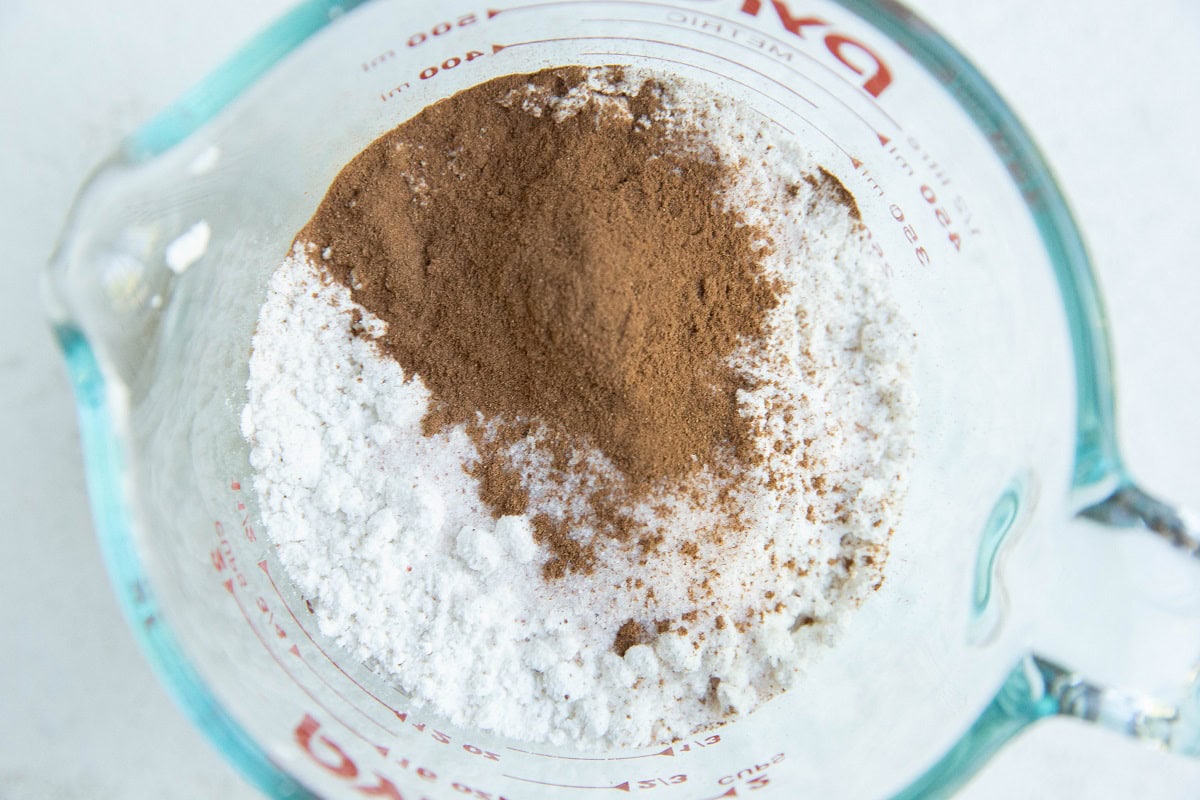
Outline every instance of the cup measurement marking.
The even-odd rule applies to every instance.
[[[299,621],[287,603],[269,571],[269,566],[265,559],[257,564],[263,570],[276,593],[296,624],[322,656],[353,684],[373,699],[403,723],[408,723],[410,714],[399,710],[382,700],[345,671],[320,645]],[[349,706],[382,728],[391,736],[398,739],[404,734],[389,730],[339,692],[336,687],[318,674],[311,664],[305,662],[318,678]],[[469,743],[462,744],[462,749],[471,754],[481,756],[490,761],[500,761],[500,756],[496,753],[483,749]],[[441,744],[448,744],[452,741],[448,734],[431,728],[429,736]],[[412,721],[411,725],[420,733],[425,733],[428,726],[426,722]]]
[[[772,77],[734,59],[699,48],[668,41],[638,37],[605,35],[590,35],[586,36],[558,37],[512,43],[498,46],[505,49],[531,45],[565,41],[611,40],[644,43],[682,49],[721,60],[742,67],[764,79],[777,85],[814,109],[820,109],[815,102],[790,86]],[[617,55],[627,55],[633,57],[642,57],[641,54],[613,53]]]
[[[227,570],[230,575],[221,584],[229,594],[255,637],[288,678],[300,688],[313,702],[349,731],[382,752],[386,750],[340,718],[311,691],[286,665],[252,619],[235,588],[249,589],[249,582],[243,573],[234,554],[232,546],[225,534],[225,526],[218,520],[212,525],[220,546],[212,552],[211,563],[217,573],[222,576]],[[287,632],[277,621],[266,598],[260,595],[255,600],[256,608],[267,617],[266,623],[272,626],[277,639],[282,640],[289,639]],[[341,699],[373,723],[380,727],[390,736],[396,736],[360,709],[347,701],[345,697],[319,675],[302,657],[297,646],[293,643],[288,651],[302,662]],[[250,517],[246,504],[239,499],[235,499],[234,508],[239,516],[245,514],[240,523],[247,541],[254,544],[258,539],[249,521]],[[300,629],[308,635],[282,596],[266,568],[265,560],[257,564],[263,570],[284,607]],[[241,491],[241,484],[237,481],[230,481],[229,489],[236,493]]]
[[[681,752],[690,752],[693,745],[700,749],[720,743],[721,739],[719,735],[714,734],[703,740],[683,743],[678,746],[671,745],[657,752],[626,756],[608,757],[576,756],[544,753],[512,747],[504,748],[511,751],[538,757],[562,760],[594,762],[621,761],[660,757],[672,757]]]
[[[610,5],[666,10],[671,17],[666,21],[615,18],[589,18],[585,21],[653,24],[687,30],[743,48],[764,50],[734,38],[749,30],[755,38],[773,43],[769,52],[779,56],[780,48],[806,59],[865,99],[901,133],[904,127],[878,102],[878,87],[874,94],[858,86],[819,58],[757,28],[725,17],[666,4],[629,0],[554,0],[546,2],[485,11],[487,21],[506,13],[537,10],[553,7]],[[917,156],[923,171],[929,172],[919,190],[927,208],[944,232],[955,254],[961,252],[964,234],[977,235],[979,231],[961,194],[948,199],[963,227],[951,224],[949,205],[932,192],[932,185],[949,186],[950,178],[912,136],[899,140]],[[886,196],[881,185],[859,159],[808,118],[773,97],[729,75],[686,62],[663,57],[615,51],[588,51],[582,55],[604,55],[657,60],[711,73],[771,99],[786,108],[848,158],[862,179],[881,197]],[[570,40],[607,39],[641,42],[690,50],[743,67],[817,109],[817,103],[788,85],[739,61],[703,49],[655,39],[599,35],[557,38],[491,45],[492,55],[510,47]],[[919,182],[913,162],[901,154],[893,137],[882,132],[843,99],[789,63],[775,59],[792,73],[816,84],[869,130],[903,173]],[[901,203],[890,205],[892,216],[913,249],[911,254],[921,266],[931,266],[933,259]],[[862,50],[876,62],[877,69],[891,80],[891,71],[871,49],[856,40],[832,32],[826,36],[828,49],[844,65],[862,76],[863,70],[843,57],[834,45],[840,43]],[[771,0],[782,27],[803,41],[807,28],[831,26],[819,18],[795,18],[782,0]],[[466,56],[453,55],[438,65],[427,66],[418,76],[423,81],[488,53],[471,49]],[[433,35],[440,36],[479,20],[479,15],[472,13],[459,18],[461,24],[439,23]],[[745,0],[739,8],[753,20],[760,19],[762,0]],[[730,37],[702,29],[708,20],[732,26]],[[791,136],[795,132],[774,116],[753,109]],[[412,85],[407,82],[379,96],[384,101]],[[431,40],[429,36],[411,36],[407,45],[411,48]]]
[[[901,127],[876,99],[891,82],[891,71],[875,52],[856,39],[831,31],[823,38],[828,52],[844,66],[862,77],[865,71],[843,55],[842,50],[848,46],[856,48],[871,57],[876,66],[876,71],[864,86],[859,86],[813,56],[802,51],[795,51],[830,72],[832,76],[848,85],[856,92],[861,92],[873,106],[899,129]],[[685,14],[696,14],[695,10],[664,3],[642,2],[635,0],[555,0],[553,1],[499,9],[489,9],[486,16],[489,20],[502,13],[525,11],[557,6],[574,6],[607,4],[664,9]],[[829,26],[829,22],[816,18],[795,18],[782,0],[771,0],[779,21],[786,31],[807,42],[803,34],[804,27]],[[739,9],[750,18],[757,20],[763,4],[760,0],[743,0]],[[699,12],[702,16],[740,28],[741,23],[706,12]],[[751,26],[760,36],[791,49],[783,40],[757,30]]]
[[[813,63],[813,65],[823,70],[836,80],[844,84],[872,106],[898,130],[903,130],[902,126],[875,97],[858,86],[836,70],[813,55],[802,50],[792,47],[784,40],[766,33],[755,27],[749,27],[757,35],[773,43],[779,44]],[[657,6],[671,10],[693,15],[693,19],[706,18],[731,25],[738,29],[743,29],[740,22],[706,12],[697,12],[693,9],[685,9],[663,4],[638,4]]]
[[[679,20],[660,21],[611,18],[589,18],[588,21],[605,21],[686,27],[700,34],[746,48],[761,50],[733,38],[698,29],[697,20],[707,19],[729,24],[735,31],[752,30],[755,35],[806,58],[863,97],[901,133],[905,129],[878,101],[879,88],[873,93],[857,85],[811,54],[790,46],[781,39],[721,16],[685,9],[669,4],[638,2],[634,0],[602,0],[598,2],[561,0],[500,9],[488,9],[488,20],[503,13],[559,6],[607,4],[664,9],[673,16],[683,14]],[[961,253],[964,232],[952,228],[947,208],[932,191],[932,184],[939,183],[944,188],[951,182],[942,169],[912,137],[902,140],[921,159],[922,166],[933,175],[921,183],[919,191],[955,253]],[[863,70],[843,57],[838,48],[845,45],[860,49],[873,59],[881,73],[886,73],[887,81],[883,88],[891,82],[891,72],[871,49],[854,39],[831,32],[825,39],[830,51],[840,62],[862,76]],[[910,177],[917,178],[911,163],[900,153],[891,136],[886,135],[838,96],[826,90],[834,100],[870,129],[880,144]],[[892,203],[892,214],[913,248],[913,257],[923,266],[931,265],[932,258],[900,205]],[[785,29],[802,39],[805,27],[828,26],[826,21],[814,18],[796,19],[781,0],[772,0],[772,5]],[[849,157],[854,167],[880,196],[884,196],[883,189],[864,167],[862,161],[852,155],[829,135],[802,115],[795,115]],[[962,213],[966,234],[978,235],[964,198],[960,195],[953,198],[955,213]],[[734,60],[697,48],[687,48],[737,64],[801,97],[817,108],[815,103],[784,84]],[[763,5],[761,0],[745,0],[740,10],[756,20]],[[608,51],[584,53],[588,55],[620,55],[639,58],[657,58],[653,56]],[[784,62],[775,59],[790,71],[811,81],[804,73]],[[659,57],[657,60],[703,69],[693,64]],[[595,37],[600,38],[618,38],[630,41],[656,41],[631,37]],[[773,118],[767,118],[791,134],[790,129]],[[726,75],[720,76],[744,86],[748,85]],[[687,47],[669,42],[654,42],[668,46]]]
[[[723,41],[753,52],[761,52],[763,48],[758,48],[730,37],[708,32],[696,27],[694,23],[687,25],[685,20],[679,22],[636,19],[610,18],[588,18],[583,21],[634,23],[644,25],[653,25],[691,31],[699,35]],[[868,119],[835,94],[822,86],[803,71],[791,65],[790,61],[776,59],[775,62],[794,74],[812,83],[827,94],[838,104],[868,127],[878,137],[884,137]],[[789,51],[807,58],[816,65],[824,68],[852,88],[856,88],[826,65],[820,63],[815,57],[789,47]],[[735,26],[735,30],[750,30],[752,29],[736,27],[736,23],[721,18],[711,17]],[[884,112],[890,122],[899,130],[903,130],[899,124]],[[758,32],[755,28],[754,33],[766,39],[774,39]],[[692,13],[692,19],[697,20],[702,17]],[[872,100],[873,105],[878,108],[878,104]]]
[[[901,227],[901,231],[912,248],[912,255],[921,266],[930,266],[933,259],[928,249],[924,246],[915,226],[908,218],[902,206],[896,202],[892,202],[889,207],[893,220]],[[805,116],[783,106],[847,157],[855,169],[881,198],[886,196],[885,190],[864,166],[864,162],[850,153],[835,139]],[[507,45],[493,45],[493,53],[512,47],[560,41],[599,39],[611,39],[646,42],[678,47],[710,55],[743,66],[738,62],[699,49],[662,41],[632,37],[588,36],[584,37],[567,37],[519,42]],[[728,75],[689,63],[657,56],[616,51],[583,51],[582,55],[610,55],[657,60],[678,64],[711,73],[732,82],[738,83],[781,105],[779,100]],[[932,207],[937,220],[947,231],[948,239],[956,252],[961,252],[961,236],[948,229],[949,218],[944,209],[936,205],[936,194],[931,197],[929,184],[922,184],[921,191],[923,199]],[[885,149],[892,141],[868,125],[872,133]],[[791,130],[768,115],[762,114],[790,134]]]
[[[250,514],[245,504],[239,500],[235,504],[235,510],[241,518],[240,522],[243,532],[250,543],[255,543],[257,540],[256,534],[253,527],[250,523]],[[242,489],[239,481],[231,481],[229,486],[231,491],[238,492]],[[222,523],[218,521],[215,524],[219,532],[223,531]]]
[[[260,632],[234,589],[234,580],[230,578],[223,581],[222,585],[231,596],[236,606],[259,642],[288,678],[310,698],[321,709],[348,731],[379,751],[380,747],[356,728],[347,723],[336,715],[334,711],[313,694],[311,690],[293,674]]]
[[[615,51],[583,51],[582,55],[611,55],[656,60],[682,65],[710,73],[747,88],[781,105],[846,156],[879,195],[884,197],[884,190],[863,166],[863,162],[848,151],[836,140],[808,118],[783,104],[776,98],[726,74],[686,62],[653,55]],[[732,59],[701,49],[660,40],[631,37],[603,36],[585,36],[581,37],[561,37],[493,46],[493,52],[515,47],[561,41],[600,39],[614,39],[620,41],[635,41],[681,48],[711,56],[745,68],[778,85],[817,108],[815,103],[784,84]],[[914,226],[908,221],[902,207],[894,202],[891,207],[893,217],[902,227],[902,232],[913,247],[913,255],[921,266],[929,266],[933,261],[927,249],[919,243],[920,238]],[[956,252],[961,252],[961,236],[948,228],[949,218],[943,208],[936,206],[933,210],[939,223],[948,230],[948,239]],[[857,117],[865,124],[882,147],[887,147],[892,140],[880,133],[863,118]],[[928,193],[928,184],[922,184],[922,197],[932,206],[936,201],[936,195],[932,201]],[[789,133],[794,133],[791,129],[764,113],[765,117]]]
[[[738,31],[751,30],[758,36],[778,44],[810,61],[816,66],[829,73],[833,78],[846,85],[866,98],[871,105],[890,121],[899,132],[905,131],[903,126],[877,101],[875,96],[855,85],[828,65],[799,49],[788,47],[787,43],[753,28],[746,28],[733,20],[706,13],[685,12],[683,19],[675,20],[668,19],[667,24],[653,20],[615,19],[612,22],[623,22],[664,25],[676,22],[687,24],[699,34],[717,38],[752,50],[748,44],[737,41]],[[957,252],[961,252],[961,234],[950,229],[949,214],[944,206],[936,204],[936,198],[932,199],[931,182],[940,181],[943,188],[949,185],[949,180],[940,167],[918,143],[916,139],[909,137],[904,142],[919,156],[925,167],[931,171],[934,181],[926,181],[919,190],[925,200],[934,207],[935,216],[942,227],[947,229],[948,240]],[[820,20],[794,20],[784,3],[773,0],[776,12],[789,31],[788,22],[793,23],[797,36],[805,24],[827,24]],[[697,28],[697,21],[708,18],[733,26],[734,36],[724,37]],[[872,128],[881,144],[886,148],[893,139],[876,130],[873,125],[839,97],[826,90],[838,103],[866,125]],[[973,235],[979,233],[978,229],[973,227],[970,212],[968,212],[965,199],[960,196],[954,199],[955,211],[964,213],[964,223],[967,228],[967,232]],[[895,145],[888,151],[910,176],[916,176],[912,167],[899,152]],[[752,1],[743,3],[742,10],[756,19],[762,5],[760,1]],[[811,80],[806,74],[783,61],[776,59],[780,64],[799,76]],[[674,11],[680,11],[673,7],[657,4],[637,4],[670,8]],[[851,41],[854,46],[862,48],[862,44]],[[879,60],[872,52],[871,57]],[[817,88],[823,88],[820,83]]]
[[[811,120],[765,92],[727,74],[684,61],[657,56],[611,50],[585,51],[582,55],[603,55],[657,60],[707,72],[757,93],[784,107],[848,158],[862,179],[881,197],[886,197],[885,191],[859,158],[853,155],[835,139]],[[741,62],[704,49],[667,41],[646,38],[596,35],[591,36],[559,37],[506,44],[492,43],[491,50],[495,54],[511,47],[567,41],[606,40],[631,41],[684,49],[739,66],[774,84],[816,109],[820,108],[813,100],[784,83]],[[933,258],[901,204],[894,202],[890,205],[891,214],[912,248],[912,255],[921,266],[930,266]],[[867,119],[830,91],[830,96],[868,129],[879,143],[909,177],[916,178],[912,164],[899,151],[892,138],[880,131]],[[921,195],[936,220],[946,233],[947,239],[956,254],[961,252],[963,235],[951,227],[949,214],[927,181],[920,186]],[[486,19],[491,19],[502,13],[555,6],[590,5],[595,3],[566,0],[502,9],[488,9]],[[910,138],[905,143],[921,156],[922,165],[933,172],[934,180],[946,186],[949,180],[939,166]],[[428,80],[446,69],[454,68],[465,62],[463,58],[453,56],[444,61],[441,69],[436,65],[425,68],[418,76],[421,80]],[[620,5],[647,6],[682,13],[680,8],[668,4],[642,3],[631,0],[603,0]],[[811,60],[843,82],[857,89],[847,80],[809,54],[788,48]],[[774,117],[756,108],[758,113],[790,135],[794,135],[794,130]],[[866,93],[871,102],[900,132],[904,130],[870,94]],[[481,51],[468,51],[467,62],[486,54]],[[955,200],[955,211],[964,210],[965,202],[959,195]],[[589,21],[639,22],[637,20],[593,18]],[[736,27],[736,23],[722,17],[705,15]],[[809,25],[828,24],[820,20],[801,20]],[[789,66],[790,71],[811,81],[803,72]],[[703,31],[696,31],[702,35],[722,38]],[[648,20],[639,20],[652,24],[670,25]],[[970,227],[967,233],[976,234],[978,229]],[[782,40],[760,34],[777,42]],[[380,96],[385,100],[394,93]],[[965,224],[970,225],[969,213]]]
[[[334,739],[335,734],[321,732],[322,724],[307,712],[294,729],[293,738],[300,750],[319,766],[336,776],[348,781],[356,781],[365,771]],[[393,755],[393,759],[387,762],[387,767],[397,767],[429,784],[447,783],[456,792],[482,800],[506,800],[505,795],[492,791],[487,791],[458,780],[452,780],[404,756]],[[377,785],[353,785],[353,789],[363,795],[387,797],[397,800],[415,797],[411,794],[402,795],[393,782],[378,769],[372,767],[371,772]],[[463,745],[463,749],[470,753],[498,760],[498,756],[470,745]],[[384,757],[388,757],[388,750],[377,748]],[[323,753],[318,753],[315,742],[323,746]],[[394,770],[387,774],[398,779]],[[411,784],[405,788],[406,793],[412,788]],[[423,793],[415,796],[426,798]]]
[[[357,784],[357,780],[365,775],[366,767],[361,767],[331,736],[321,732],[322,724],[307,712],[293,730],[293,739],[298,748],[314,763],[337,777],[350,782],[353,790],[365,796],[386,797],[395,800],[417,797],[427,800],[426,794],[402,794],[393,782],[376,768],[369,769],[375,784]],[[429,768],[416,764],[406,757],[397,757],[387,766],[399,767],[419,779],[431,784],[446,780]],[[504,795],[479,789],[459,781],[451,781],[450,786],[454,791],[482,800],[506,800]],[[386,759],[388,753],[386,748],[377,748]],[[314,745],[318,743],[322,746],[320,754]],[[410,792],[411,784],[405,788],[405,792]]]
[[[751,791],[764,788],[770,784],[769,769],[785,760],[785,753],[780,752],[767,761],[743,768],[735,773],[724,776],[717,781],[719,785],[728,785],[736,783],[745,783]]]
[[[626,781],[615,785],[579,785],[563,784],[504,774],[503,777],[523,782],[546,786],[579,790],[614,790],[626,792],[630,792],[630,782]]]
[[[528,751],[512,747],[505,747],[511,751],[538,757],[562,760],[593,762],[600,762],[630,760],[663,756],[671,757],[675,755],[673,748],[669,747],[660,752],[630,756],[614,757],[593,757],[560,755]]]
[[[345,696],[331,683],[320,674],[313,665],[302,657],[298,645],[292,644],[288,651],[309,669],[312,674],[348,707],[370,722],[390,737],[399,738],[400,734],[391,730],[376,720]]]
[[[503,777],[518,781],[545,786],[578,790],[613,790],[628,793],[637,790],[647,790],[662,786],[669,787],[685,784],[688,780],[688,776],[685,772],[670,775],[639,779],[628,779],[616,784],[603,784],[599,785],[581,784],[565,784],[507,774]]]
[[[406,89],[411,88],[411,84],[406,81],[392,87],[385,92],[381,92],[379,96],[382,102],[386,102],[392,98],[402,93]]]
[[[659,61],[675,64],[706,72],[733,83],[737,83],[749,90],[761,94],[768,99],[772,98],[752,86],[723,73],[683,61],[657,56],[633,54],[617,51],[581,51],[580,55],[593,55],[634,57]],[[754,106],[749,106],[753,111],[777,126],[789,135],[794,135],[794,131],[769,114]]]
[[[268,560],[262,559],[256,563],[263,572],[283,607],[287,610],[294,623],[322,656],[353,684],[394,715],[401,723],[409,723],[419,733],[424,734],[429,729],[428,735],[440,744],[450,744],[453,740],[448,734],[428,726],[427,722],[415,721],[409,722],[410,714],[390,706],[350,675],[318,643],[299,620],[271,575]],[[391,737],[399,739],[404,733],[390,730],[353,703],[325,678],[302,655],[294,643],[288,652],[301,660],[315,676],[348,706],[382,729]],[[213,564],[219,573],[228,568],[233,572],[239,586],[246,589],[249,584],[238,566],[227,539],[221,538],[223,551],[214,551]],[[500,761],[500,754],[464,742],[461,747],[465,752],[493,761]],[[267,647],[235,595],[235,601],[261,643]],[[287,632],[275,621],[272,613],[269,622],[274,625],[278,638],[287,639]],[[260,596],[255,603],[263,613],[271,613],[266,598]],[[213,525],[219,537],[223,537],[224,526],[218,521]],[[312,697],[305,687],[288,671],[289,676]],[[375,744],[374,747],[386,756],[388,749]],[[230,486],[236,491],[241,487],[235,482]],[[268,652],[274,660],[276,654],[268,648]],[[239,502],[238,509],[244,511],[245,505]],[[343,721],[334,716],[335,720],[349,728]],[[330,710],[318,702],[325,711]],[[233,593],[231,586],[226,589]]]
[[[852,155],[836,140],[806,117],[790,108],[775,98],[724,73],[698,66],[691,63],[653,55],[630,53],[619,51],[582,51],[582,55],[613,55],[634,58],[657,60],[689,67],[702,71],[708,72],[731,82],[737,83],[778,104],[791,113],[813,130],[824,138],[835,148],[846,156],[856,168],[862,163]],[[755,110],[793,136],[794,131],[763,112]],[[594,37],[598,38],[619,38],[617,37]],[[652,40],[637,40],[633,41],[654,41]],[[706,52],[699,49],[697,52]]]
[[[320,653],[328,661],[358,688],[370,696],[386,709],[394,714],[403,722],[406,716],[390,706],[360,684],[341,667],[315,640],[298,618],[271,575],[266,558],[256,562],[265,575],[280,603],[288,613],[296,626]],[[249,523],[249,513],[245,504],[238,499],[235,506],[238,513],[247,512],[241,523],[245,534],[249,542],[253,543],[257,541],[253,528]],[[227,548],[228,560],[241,588],[246,588],[248,584],[232,555],[232,548]],[[318,675],[319,679],[324,683],[342,700],[376,724],[375,720],[349,701],[330,683]],[[214,527],[219,537],[224,537],[224,525],[219,521],[215,521]],[[286,634],[278,624],[274,622],[272,614],[271,622],[275,625],[278,638],[285,638]],[[229,485],[232,491],[237,492],[241,490],[241,483],[233,480]],[[223,567],[218,562],[218,555],[214,553],[213,564],[219,573]],[[265,604],[265,598],[259,598],[261,604]],[[392,736],[398,735],[384,728]],[[219,559],[224,562],[224,555]],[[222,543],[228,545],[225,539]]]
[[[330,656],[312,636],[299,620],[283,596],[281,591],[270,573],[268,562],[264,559],[258,563],[284,607],[288,611],[296,625],[317,650],[343,675],[358,688],[373,699],[381,706],[393,714],[403,722],[407,716],[381,699],[359,682],[342,668],[335,659]]]
[[[642,42],[680,48],[707,55],[742,67],[782,87],[787,91],[817,109],[819,108],[813,101],[785,84],[734,60],[701,49],[664,41],[634,37],[604,36],[583,36],[581,37],[562,37],[511,43],[506,45],[493,44],[493,52],[516,47],[562,41],[569,41],[603,39]],[[790,108],[777,99],[726,74],[685,62],[652,55],[614,51],[583,51],[583,55],[611,55],[658,60],[682,65],[708,72],[751,89],[789,110],[798,118],[848,158],[857,169],[863,163],[849,153],[840,143],[809,119]],[[791,134],[791,130],[768,116],[769,119]],[[872,133],[878,135],[872,127]]]

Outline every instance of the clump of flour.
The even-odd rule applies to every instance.
[[[696,537],[715,522],[702,493],[667,492],[632,511],[657,533],[651,559],[616,541],[599,543],[591,571],[546,581],[543,567],[552,555],[536,534],[533,507],[562,497],[533,483],[530,513],[495,517],[468,468],[480,455],[466,425],[422,428],[432,400],[419,375],[408,375],[373,342],[387,329],[322,267],[322,254],[299,245],[276,270],[255,333],[244,422],[264,524],[292,581],[312,603],[322,632],[429,708],[457,724],[528,740],[596,747],[634,746],[673,740],[747,712],[790,686],[848,613],[878,585],[906,486],[914,405],[909,384],[911,334],[888,298],[886,268],[837,180],[749,111],[700,88],[657,78],[661,112],[636,122],[677,131],[680,146],[739,168],[722,201],[768,238],[762,268],[783,287],[769,315],[766,346],[739,350],[735,367],[756,379],[738,394],[738,412],[752,423],[760,458],[737,489],[738,529],[722,536]],[[561,95],[532,84],[503,102],[553,123],[602,104],[606,113],[628,113],[628,99],[646,86],[644,74],[596,71]],[[518,446],[512,457],[536,477],[539,453]]]

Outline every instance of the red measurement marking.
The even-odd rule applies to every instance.
[[[615,55],[645,58],[673,63],[712,73],[732,82],[736,82],[755,91],[760,91],[752,87],[722,73],[716,72],[690,63],[661,57],[612,51],[588,51],[583,54],[602,55]],[[802,121],[832,144],[835,148],[841,152],[858,168],[862,164],[835,140],[810,120],[799,113],[792,112]],[[789,134],[793,134],[793,130],[755,108],[755,110]],[[770,99],[769,95],[763,95]]]
[[[767,773],[769,768],[780,763],[785,760],[785,753],[778,753],[767,762],[763,763],[757,763],[739,770],[736,774],[729,774],[717,780],[719,785],[728,786],[737,782],[744,782],[753,791],[770,785],[770,779]]]
[[[348,698],[341,694],[336,687],[323,677],[317,671],[301,654],[297,645],[293,644],[289,650],[295,657],[301,661],[318,680],[329,688],[340,700],[389,736],[398,737],[398,733],[392,731],[359,708]],[[382,749],[377,745],[377,749]]]
[[[442,62],[440,66],[434,65],[427,67],[418,74],[419,80],[428,80],[439,74],[439,71],[444,72],[456,68],[461,65],[472,61],[485,55],[483,52],[476,50],[470,50],[463,57],[453,56]]]
[[[378,746],[355,728],[342,720],[326,705],[311,692],[287,667],[284,662],[261,634],[233,589],[233,580],[226,580],[223,585],[233,598],[237,607],[253,633],[270,656],[293,683],[299,687],[310,699],[333,719],[350,732],[372,746],[378,748]]]
[[[301,722],[294,730],[295,742],[312,761],[335,775],[346,780],[353,780],[359,777],[360,772],[356,763],[334,741],[319,732],[322,725],[310,715],[306,713]],[[363,796],[384,797],[394,800],[403,800],[403,796],[395,786],[376,771],[372,771],[376,785],[365,784],[353,786],[354,790]],[[336,756],[333,761],[321,756],[313,746],[314,737],[318,739],[327,752]]]
[[[815,102],[786,84],[766,74],[747,66],[740,62],[702,49],[667,41],[636,37],[622,36],[596,36],[559,37],[506,44],[501,48],[510,48],[528,45],[564,41],[612,40],[625,41],[633,41],[682,49],[719,59],[742,67],[767,81],[775,84],[813,108],[818,108]],[[727,79],[737,82],[732,77]]]
[[[563,37],[499,45],[493,44],[493,52],[498,48],[503,49],[520,46],[562,41],[597,39],[614,39],[626,41],[639,41],[677,47],[721,58],[705,51],[658,40],[624,37],[588,36],[590,37]],[[857,169],[862,164],[832,137],[806,117],[794,111],[795,116],[824,138],[835,148],[846,156]],[[816,108],[815,103],[784,84],[755,70],[749,70],[782,87],[787,91]],[[673,60],[658,57],[612,51],[591,54],[619,55],[668,61]],[[735,79],[721,73],[714,73],[730,81],[741,83]],[[675,61],[671,63],[683,64],[699,69],[705,69],[685,62]],[[791,134],[791,130],[781,125],[785,130]],[[722,59],[734,63],[739,63],[728,59]]]
[[[491,19],[503,13],[517,12],[557,6],[576,6],[595,5],[600,3],[576,0],[553,0],[549,2],[537,3],[500,9],[490,8],[486,11],[487,19]],[[605,0],[604,4],[613,5],[631,5],[641,7],[655,7],[678,11],[686,11],[687,9],[668,4],[660,3],[642,2],[638,0]]]
[[[589,785],[568,785],[536,780],[512,775],[506,774],[502,776],[510,779],[539,785],[550,786],[558,788],[583,789],[603,789],[623,791],[627,793],[630,792],[630,782],[626,781],[620,784],[614,785],[593,786]]]
[[[498,754],[488,751],[468,743],[463,743],[462,748],[463,750],[474,755],[480,756],[491,761],[499,761],[500,759]]]
[[[687,62],[657,56],[639,55],[638,58],[646,58],[685,66],[715,75],[723,79],[740,85],[769,99],[772,99],[757,88],[722,73]],[[773,117],[755,107],[751,106],[754,111],[777,126],[790,135],[795,134],[792,130]],[[584,51],[582,55],[607,55],[632,56],[633,54],[609,51]]]
[[[866,92],[862,92],[859,86],[811,54],[796,48],[788,41],[764,32],[757,27],[747,26],[744,21],[733,20],[706,12],[700,12],[670,4],[662,3],[641,2],[637,0],[607,0],[606,5],[630,5],[640,7],[658,8],[689,14],[694,14],[739,28],[751,30],[757,35],[777,45],[782,46],[808,60],[837,80],[847,85],[867,101],[898,130],[904,129],[878,101],[875,97]],[[500,9],[487,9],[487,18],[491,19],[502,13],[516,12],[558,6],[574,6],[593,5],[593,3],[567,0],[561,0]],[[645,20],[635,20],[642,24],[670,24]]]
[[[705,800],[720,800],[721,798],[732,797],[737,797],[737,792],[736,787],[732,787],[722,794],[715,796],[711,798],[705,798]]]
[[[239,491],[241,488],[240,482],[235,481],[230,484],[231,490],[235,491]]]
[[[449,21],[443,21],[435,24],[427,31],[419,31],[411,35],[406,43],[409,48],[417,47],[430,39],[430,34],[434,37],[439,37],[447,34],[456,28],[466,27],[479,21],[476,14],[472,12],[461,16],[453,23]]]
[[[864,44],[850,37],[831,31],[822,38],[830,54],[856,75],[866,77],[864,67],[844,54],[843,49],[848,47],[870,58],[874,63],[874,70],[861,88],[869,95],[876,98],[891,84],[892,78],[890,70],[880,57]],[[782,0],[770,0],[782,27],[801,40],[805,39],[804,28],[809,26],[826,27],[831,24],[818,17],[795,17]],[[744,14],[757,17],[763,6],[762,0],[743,0],[740,10]]]
[[[300,622],[286,601],[270,573],[267,561],[263,560],[256,563],[267,577],[273,589],[299,629],[320,653],[340,672],[357,687],[394,715],[403,723],[407,718],[407,713],[400,712],[379,698],[355,680],[352,676],[345,672],[336,661],[325,652]]]
[[[615,18],[589,18],[585,21],[628,23],[643,25],[654,25],[687,31],[733,45],[754,52],[760,50],[735,39],[708,32],[685,20],[664,22],[651,20]],[[692,14],[691,20],[708,19],[726,23],[742,31],[750,31],[756,36],[779,44],[823,69],[836,79],[848,86],[859,96],[859,87],[843,77],[830,67],[822,63],[812,55],[793,48],[781,40],[763,33],[755,28],[749,28],[731,20],[706,14]],[[873,124],[846,102],[798,69],[794,68],[787,61],[776,59],[773,62],[799,77],[812,83],[831,97],[834,101],[877,135],[880,135]],[[901,126],[868,95],[861,96],[876,107],[897,129],[902,130]],[[690,13],[677,9],[686,16]]]
[[[674,746],[669,746],[661,751],[647,754],[618,757],[585,757],[549,754],[523,750],[507,746],[508,750],[533,756],[563,760],[582,761],[618,761],[660,757],[671,757],[675,756]]]

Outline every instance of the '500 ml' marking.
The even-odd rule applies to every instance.
[[[470,13],[459,17],[453,22],[445,21],[435,24],[427,31],[420,31],[411,35],[406,43],[409,48],[416,47],[426,42],[429,38],[443,36],[458,28],[466,27],[478,21],[477,14]]]

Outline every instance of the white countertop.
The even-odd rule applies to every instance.
[[[0,556],[0,798],[249,798],[257,796],[185,720],[156,682],[120,617],[100,561],[85,496],[77,430],[66,378],[37,301],[36,281],[76,187],[121,136],[190,85],[288,5],[287,0],[123,0],[6,1],[0,7],[0,233],[5,259],[0,275],[0,503],[6,521]],[[1122,435],[1129,462],[1150,490],[1200,509],[1200,427],[1195,421],[1200,375],[1195,319],[1200,290],[1200,153],[1200,5],[1191,0],[1151,0],[1135,6],[1114,0],[911,0],[910,4],[967,51],[1024,118],[1056,170],[1092,248],[1114,327]],[[961,795],[966,800],[997,798],[1194,798],[1200,795],[1200,762],[1158,753],[1081,724],[1053,719],[1005,750]]]

